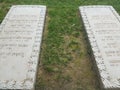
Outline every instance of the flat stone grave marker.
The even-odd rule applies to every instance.
[[[5,18],[1,24],[0,29],[0,89],[13,89],[30,90],[34,90],[34,86],[36,77],[38,60],[39,56],[41,40],[42,40],[42,36],[44,25],[46,10],[46,6],[38,5],[14,5],[16,6],[12,6]]]
[[[95,58],[96,65],[100,75],[100,79],[101,83],[103,89],[118,90],[120,90],[120,18],[118,14],[114,9],[112,6],[101,6],[97,5],[99,6],[83,6],[79,7],[80,13],[82,17],[83,21],[88,37],[90,44],[92,48],[93,54]]]

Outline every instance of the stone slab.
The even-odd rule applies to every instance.
[[[106,6],[98,5],[96,6],[83,6],[79,7],[80,13],[82,17],[83,21],[88,37],[93,53],[98,71],[100,75],[100,80],[102,84],[102,88],[106,90],[120,90],[120,17],[113,7],[111,6]]]
[[[34,90],[34,86],[36,78],[38,60],[39,58],[40,49],[42,38],[42,36],[44,25],[46,10],[46,6],[38,5],[14,5],[16,6],[12,6],[8,13],[1,24],[0,29],[0,89],[13,89],[30,90]]]

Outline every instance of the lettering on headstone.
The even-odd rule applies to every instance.
[[[80,13],[82,17],[88,37],[91,46],[94,53],[96,64],[98,68],[102,83],[103,88],[106,89],[111,89],[113,90],[120,89],[120,18],[116,11],[114,10],[112,6],[83,6],[78,9],[80,9]],[[95,38],[92,38],[93,37]]]
[[[16,6],[12,6],[10,10],[1,24],[0,29],[0,89],[22,89],[33,90],[34,88],[35,81],[37,69],[38,59],[39,58],[40,46],[42,38],[42,34],[44,25],[46,10],[46,6],[38,5],[14,5]]]

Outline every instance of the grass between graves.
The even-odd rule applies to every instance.
[[[12,5],[22,5],[26,4],[31,5],[31,4],[36,5],[46,5],[47,7],[47,13],[45,27],[44,31],[43,40],[40,58],[40,62],[39,64],[37,77],[36,90],[100,90],[99,87],[98,79],[97,78],[96,73],[94,70],[93,63],[91,57],[90,51],[90,47],[88,47],[87,37],[86,37],[82,23],[81,16],[80,18],[78,7],[84,5],[98,5],[96,4],[103,5],[112,5],[120,14],[120,0],[0,0],[0,23],[1,23],[6,14]]]

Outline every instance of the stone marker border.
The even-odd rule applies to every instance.
[[[109,73],[106,68],[106,64],[105,66],[104,61],[102,57],[96,41],[96,38],[94,37],[92,29],[89,23],[88,19],[86,15],[85,9],[90,8],[97,8],[95,7],[100,8],[109,8],[118,20],[120,23],[120,17],[119,15],[112,6],[100,5],[94,5],[92,6],[81,6],[79,7],[80,13],[81,14],[84,25],[88,38],[90,44],[92,49],[92,53],[93,52],[95,53],[93,54],[95,59],[95,63],[97,67],[97,69],[99,73],[100,78],[101,88],[107,90],[120,90],[120,80],[116,80],[113,82],[111,82]]]
[[[26,7],[30,8],[28,7],[32,8],[30,7],[35,8],[39,8],[40,14],[39,14],[40,16],[36,32],[37,33],[35,38],[33,47],[30,49],[32,49],[31,56],[31,61],[28,61],[28,62],[30,66],[30,67],[28,71],[26,76],[28,76],[25,81],[22,82],[18,81],[11,80],[9,81],[10,80],[6,81],[1,81],[0,79],[0,89],[15,89],[19,90],[17,89],[24,90],[34,90],[35,86],[36,77],[37,71],[37,67],[39,59],[40,48],[42,39],[42,35],[44,27],[45,20],[46,14],[46,6],[42,5],[15,5],[11,7],[11,8],[2,22],[0,26],[0,31],[1,33],[3,29],[4,31],[3,27],[4,28],[12,12],[15,8],[19,8],[23,7],[21,8],[25,7],[26,9]],[[9,76],[9,71],[8,74]]]

